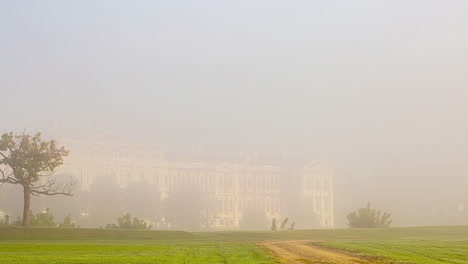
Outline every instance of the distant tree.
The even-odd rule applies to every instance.
[[[29,211],[29,226],[48,227],[56,227],[58,223],[54,222],[54,217],[51,213],[49,209],[47,208],[42,212],[35,215],[34,214],[32,210]],[[22,225],[23,221],[20,216],[18,216],[16,221],[11,223],[11,225]]]
[[[63,222],[59,224],[59,227],[68,228],[74,228],[76,227],[75,223],[72,223],[71,215],[70,214],[68,215],[64,218]]]
[[[201,227],[204,213],[204,193],[199,189],[186,186],[184,187],[180,187],[171,191],[163,203],[163,210],[165,219],[172,229],[191,230],[196,230]]]
[[[81,188],[76,188],[73,192],[73,196],[44,196],[40,197],[40,202],[35,203],[30,207],[35,211],[41,211],[45,208],[49,208],[53,214],[56,220],[63,220],[69,215],[73,215],[73,221],[76,225],[79,224],[86,224],[88,218],[86,214],[89,210],[91,205],[90,198],[90,191],[81,190]],[[68,178],[72,176],[72,174],[56,174],[56,177],[63,177]],[[80,182],[78,181],[76,186],[80,186]],[[94,226],[89,225],[90,228]]]
[[[276,231],[277,230],[276,219],[277,218],[273,218],[271,228],[272,231]]]
[[[46,227],[56,227],[58,223],[54,222],[54,217],[51,213],[48,207],[45,211],[44,211],[35,215],[35,217],[34,218],[31,210],[31,223],[29,223],[33,226]]]
[[[288,230],[294,230],[295,226],[295,222],[293,222]]]
[[[284,230],[286,226],[289,219],[290,218],[285,218],[282,223],[281,225],[281,229]]]
[[[112,222],[124,213],[123,208],[122,210],[121,195],[122,191],[114,177],[101,175],[101,176],[96,178],[91,186],[90,198],[89,221],[89,226],[102,226],[107,223]]]
[[[40,195],[71,195],[76,183],[74,180],[66,184],[58,184],[55,179],[49,178],[57,167],[63,164],[63,158],[68,155],[69,151],[62,146],[59,146],[55,140],[47,141],[43,141],[39,132],[33,135],[24,133],[20,134],[14,134],[11,132],[2,135],[0,141],[0,166],[4,164],[5,168],[0,170],[0,186],[4,184],[18,184],[22,186],[24,195],[23,206],[23,219],[22,225],[29,226],[31,202],[30,199],[31,195],[39,196]]]
[[[371,209],[370,203],[367,203],[366,207],[359,208],[357,211],[352,212],[347,215],[348,222],[349,228],[380,228],[389,227],[392,221],[390,219],[390,214],[386,212],[382,214],[381,210]]]
[[[0,218],[0,226],[6,226],[10,225],[9,215],[6,215],[2,218]]]
[[[161,222],[162,213],[162,209],[161,194],[154,186],[146,182],[132,182],[127,185],[122,192],[122,200],[123,210],[127,212],[132,212],[133,214],[157,224]]]
[[[10,223],[11,226],[21,226],[23,222],[21,217],[19,216],[17,216],[16,220]]]
[[[268,222],[264,211],[259,209],[258,210],[254,208],[246,208],[248,209],[244,210],[243,216],[241,224],[241,228],[249,230],[264,230],[267,228]]]
[[[150,229],[151,227],[146,222],[146,221],[138,219],[139,218],[133,218],[132,222],[132,217],[130,213],[127,213],[123,215],[123,217],[117,219],[117,225],[115,224],[108,224],[107,223],[106,228],[110,228],[129,229]]]

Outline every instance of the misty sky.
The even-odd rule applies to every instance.
[[[253,149],[268,153],[286,151],[290,156],[311,159],[322,158],[337,168],[341,179],[384,176],[374,175],[393,164],[407,164],[387,177],[409,180],[413,185],[428,177],[433,185],[451,179],[447,187],[466,191],[468,167],[468,1],[433,0],[409,1],[301,1],[297,0],[247,1],[16,1],[2,0],[0,6],[0,76],[3,113],[0,117],[2,130],[59,131],[61,137],[85,137],[96,134],[96,128],[117,132],[127,137],[163,145],[170,149],[188,149],[199,145],[204,151],[224,154]]]

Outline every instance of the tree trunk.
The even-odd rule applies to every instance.
[[[30,187],[27,185],[23,185],[24,191],[24,200],[23,217],[23,221],[22,225],[25,226],[29,226],[29,221],[30,217],[29,213],[30,209],[30,195],[31,197]]]

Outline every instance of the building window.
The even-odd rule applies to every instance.
[[[269,213],[271,212],[271,203],[270,198],[266,198],[266,203],[265,208],[266,206],[266,212]]]
[[[219,205],[218,203],[219,208],[218,208],[220,212],[224,212],[224,203],[223,198],[220,198],[219,201]]]
[[[231,197],[229,200],[229,207],[228,205],[229,209],[228,207],[230,213],[232,213],[234,208],[233,201]]]
[[[274,204],[274,213],[279,213],[279,201],[276,197]]]
[[[224,183],[224,177],[221,175],[219,178],[219,188],[222,190],[224,186],[223,187]]]
[[[199,186],[201,189],[205,189],[205,175],[203,174],[201,174],[199,178]]]
[[[229,190],[233,190],[234,188],[234,183],[233,176],[229,176]]]

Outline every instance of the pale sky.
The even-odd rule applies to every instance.
[[[0,5],[0,78],[3,113],[0,117],[2,131],[51,131],[55,126],[63,137],[85,137],[96,133],[96,127],[116,132],[131,138],[162,145],[170,151],[186,150],[197,146],[209,153],[224,155],[255,149],[266,154],[285,151],[292,157],[324,160],[336,167],[342,186],[349,179],[380,179],[376,174],[385,162],[404,163],[406,167],[386,177],[395,178],[395,187],[404,179],[415,189],[422,183],[447,188],[442,194],[465,193],[468,184],[468,1],[433,0],[409,1],[303,1],[296,0],[252,1],[16,1],[2,0]],[[373,198],[369,193],[363,200]]]

